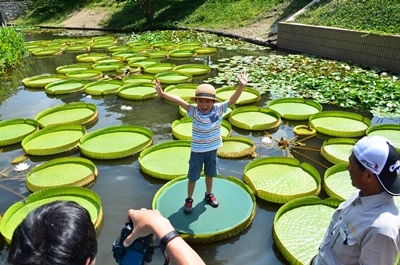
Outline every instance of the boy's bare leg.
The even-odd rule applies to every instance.
[[[212,193],[213,177],[206,176],[205,179],[206,189],[206,193],[208,194]]]
[[[193,198],[194,189],[195,187],[196,181],[194,181],[188,180],[188,198]]]

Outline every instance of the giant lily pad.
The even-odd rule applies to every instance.
[[[35,120],[39,123],[40,127],[44,128],[50,125],[71,124],[76,124],[83,125],[88,123],[96,119],[98,115],[98,113],[96,105],[90,103],[80,102],[74,102],[66,104],[60,105],[45,110],[39,113],[35,116]]]
[[[188,100],[192,97],[193,97],[195,93],[195,89],[197,88],[198,84],[179,84],[175,85],[171,85],[165,88],[164,91],[167,93],[181,97],[184,100]]]
[[[41,156],[58,154],[64,152],[65,152],[77,147],[80,139],[86,132],[86,130],[84,126],[73,124],[68,124],[66,125],[60,125],[50,126],[39,131],[33,133],[28,136],[22,141],[22,145],[24,152],[30,155],[34,155]]]
[[[252,140],[247,138],[241,137],[226,137],[228,138],[223,138],[223,145],[219,148],[217,149],[217,153],[219,157],[231,159],[245,157],[250,155],[255,150],[255,146]]]
[[[32,88],[44,88],[46,85],[56,81],[60,81],[66,78],[65,75],[59,74],[56,74],[52,75],[41,75],[32,77],[24,78],[22,81],[25,87]]]
[[[281,119],[279,115],[274,111],[270,110],[266,108],[260,108],[256,106],[246,106],[248,107],[243,107],[233,110],[229,118],[230,123],[236,127],[248,130],[266,130],[273,129],[277,127],[281,124]]]
[[[26,186],[31,192],[35,192],[47,188],[58,186],[75,186],[84,187],[92,184],[95,180],[98,174],[98,171],[94,163],[87,159],[78,157],[68,157],[66,158],[58,158],[46,162],[33,168],[26,176]]]
[[[45,86],[45,90],[46,94],[55,95],[68,94],[77,92],[82,91],[84,90],[84,86],[89,82],[86,80],[66,79],[68,80],[64,80],[53,82]]]
[[[173,50],[169,52],[168,57],[172,59],[176,59],[189,58],[193,57],[195,54],[195,52],[194,51],[190,49],[185,49],[187,50]]]
[[[162,73],[157,73],[155,76],[155,78],[159,80],[162,84],[176,84],[185,83],[191,81],[192,76],[190,75],[180,73],[172,72],[164,72]]]
[[[172,130],[172,133],[177,139],[182,140],[191,140],[192,138],[192,118],[190,117],[185,117],[180,120],[177,120],[173,122],[171,126]],[[231,124],[225,120],[222,120],[221,125],[221,136],[224,137],[229,137],[232,133]]]
[[[123,51],[115,52],[112,54],[112,58],[113,58],[117,59],[121,61],[125,61],[125,58],[132,56],[143,56],[134,51],[130,50],[131,51]]]
[[[315,128],[319,132],[330,136],[337,137],[346,137],[353,138],[360,137],[365,135],[366,131],[371,124],[371,121],[359,114],[349,112],[339,111],[325,111],[323,112],[317,113],[310,116],[309,120],[311,127]]]
[[[356,142],[357,141],[353,139],[339,138],[333,138],[326,141],[324,142],[322,147],[321,148],[321,155],[327,160],[333,164],[346,163],[348,163],[348,159],[352,152],[354,146]]]
[[[92,65],[92,69],[95,70],[103,72],[117,71],[115,70],[121,67],[125,67],[125,65],[121,62],[100,62],[96,61],[96,63]]]
[[[31,211],[40,206],[57,200],[68,201],[73,201],[79,204],[88,210],[92,221],[96,230],[102,227],[103,219],[103,212],[100,197],[94,192],[88,189],[80,187],[55,187],[46,189],[33,193],[26,198],[24,202],[18,202],[12,205],[5,213],[2,221],[0,225],[0,231],[8,243],[10,243],[15,229],[26,217]]]
[[[107,48],[109,52],[116,53],[114,52],[130,51],[132,50],[131,47],[127,46],[112,46]]]
[[[32,51],[32,54],[35,56],[39,56],[37,57],[44,56],[49,56],[59,54],[60,54],[63,52],[59,49],[55,49],[47,48],[43,47],[43,48],[36,49]]]
[[[29,119],[16,118],[14,119],[6,120],[0,122],[0,146],[11,145],[20,142],[27,136],[39,129],[39,124],[35,120]]]
[[[280,114],[282,118],[290,120],[308,120],[310,116],[321,111],[322,111],[322,106],[318,102],[311,100],[305,100],[301,98],[280,98],[272,100],[268,104],[268,108],[272,109]]]
[[[243,91],[238,99],[235,104],[236,105],[244,105],[253,103],[257,102],[260,98],[260,93],[256,89],[245,87]],[[227,87],[223,87],[216,89],[216,97],[221,101],[225,101],[229,99],[235,92],[237,88],[230,86],[225,86]]]
[[[130,66],[135,67],[145,68],[147,66],[152,65],[158,63],[160,63],[160,60],[156,59],[145,59],[143,60],[137,61],[133,61],[129,63]]]
[[[152,144],[153,140],[153,135],[151,131],[145,128],[138,126],[122,125],[120,126],[111,126],[94,131],[84,136],[80,141],[80,150],[86,157],[97,159],[117,159],[133,155],[140,152]]]
[[[318,252],[318,248],[322,241],[331,220],[333,214],[341,201],[329,198],[323,201],[319,198],[315,196],[308,196],[308,197],[296,199],[289,202],[282,206],[277,212],[274,219],[273,236],[278,248],[286,259],[292,264],[298,265],[309,264],[312,259]]]
[[[155,88],[155,85],[152,83],[133,83],[131,84],[127,84],[122,86],[118,89],[117,93],[119,97],[131,100],[144,100],[156,97],[157,95]]]
[[[366,134],[369,136],[379,135],[384,137],[391,141],[392,143],[396,148],[399,153],[400,151],[400,125],[394,124],[380,124],[378,125],[374,125],[367,129]]]
[[[212,242],[226,239],[238,234],[251,224],[256,213],[256,203],[255,198],[251,191],[243,182],[236,178],[229,176],[226,178],[215,177],[213,183],[213,190],[218,193],[218,198],[220,202],[217,212],[203,200],[194,200],[193,206],[193,212],[189,215],[185,214],[182,209],[181,198],[185,198],[187,190],[187,184],[188,180],[185,176],[170,181],[159,190],[154,197],[152,207],[160,211],[162,215],[169,219],[174,227],[186,241],[199,243]],[[205,182],[206,181],[202,180],[197,182],[193,198],[204,198]]]
[[[176,66],[175,64],[165,63],[159,63],[155,64],[148,65],[144,68],[144,72],[152,74],[156,74],[159,73],[172,71],[175,66]]]
[[[153,81],[154,77],[153,75],[132,75],[127,77],[126,77],[122,79],[122,80],[124,84],[128,84],[137,83],[135,84],[144,83],[149,83]]]
[[[330,197],[339,199],[340,200],[345,200],[351,196],[355,192],[356,188],[351,184],[351,179],[347,167],[348,163],[341,163],[333,166],[327,169],[324,174],[324,188],[326,192]]]
[[[93,63],[97,60],[98,60],[107,56],[107,54],[103,53],[84,53],[86,54],[81,54],[76,56],[76,58],[78,62],[84,62]]]
[[[123,84],[123,82],[119,80],[100,80],[95,82],[94,82],[84,85],[84,89],[87,94],[94,95],[101,95],[114,94]]]
[[[73,71],[66,73],[67,78],[78,79],[93,80],[101,78],[103,76],[101,71],[91,70],[79,70],[77,71]]]
[[[85,64],[81,63],[79,64],[75,64],[60,66],[56,68],[56,71],[61,74],[65,74],[72,71],[86,70],[90,69],[91,66],[89,64]]]
[[[163,58],[167,57],[168,53],[168,51],[162,50],[153,50],[146,52],[145,55],[150,57],[151,58]]]
[[[213,47],[202,47],[198,48],[195,48],[194,50],[197,55],[211,55],[215,54],[217,49]]]
[[[244,170],[244,180],[258,197],[265,200],[277,203],[285,203],[296,198],[319,194],[321,186],[321,179],[317,170],[309,164],[305,163],[300,164],[300,162],[294,158],[284,157],[264,157],[253,161],[247,164]]]
[[[181,65],[174,67],[173,71],[185,74],[187,74],[195,76],[200,75],[204,75],[210,73],[211,69],[210,66],[201,64],[184,64],[182,65]]]
[[[191,149],[191,142],[184,140],[175,140],[173,141],[165,142],[157,144],[142,151],[138,160],[142,171],[151,176],[157,178],[167,180],[171,180],[178,177],[186,176],[189,168],[189,161]]]

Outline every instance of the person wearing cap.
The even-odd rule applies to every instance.
[[[379,136],[363,137],[356,143],[350,156],[347,168],[353,186],[358,189],[344,202],[340,204],[333,216],[324,238],[319,248],[319,252],[311,262],[312,265],[355,264],[371,265],[384,264],[393,265],[399,252],[400,242],[400,220],[399,211],[392,196],[400,196],[400,185],[399,170],[400,166],[399,155],[395,147],[386,138]]]
[[[196,88],[194,97],[189,99],[198,105],[190,104],[178,96],[166,93],[162,89],[159,80],[156,80],[156,90],[157,94],[168,100],[178,104],[187,111],[189,117],[192,117],[192,130],[191,153],[189,163],[187,197],[183,208],[185,213],[192,213],[193,195],[196,182],[200,177],[204,164],[204,170],[206,187],[205,198],[206,202],[214,208],[218,207],[219,203],[212,192],[213,178],[218,175],[217,164],[217,149],[222,146],[221,129],[221,124],[223,116],[230,106],[234,104],[240,96],[248,80],[248,76],[246,72],[242,72],[238,77],[239,84],[238,88],[229,99],[224,102],[220,103],[216,96],[215,88],[211,85],[207,84],[201,84]]]

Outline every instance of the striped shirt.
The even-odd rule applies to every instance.
[[[191,150],[194,152],[206,152],[214,150],[222,146],[221,129],[221,124],[224,112],[227,112],[228,106],[228,102],[226,101],[222,103],[215,103],[211,111],[204,115],[195,105],[191,105],[187,116],[192,117],[192,135]]]

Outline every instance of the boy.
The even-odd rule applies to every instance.
[[[188,103],[178,96],[165,93],[161,88],[159,79],[156,82],[156,90],[157,94],[168,100],[178,104],[187,111],[189,117],[192,117],[192,132],[191,153],[189,162],[188,181],[188,195],[185,201],[184,208],[184,212],[188,214],[192,212],[193,194],[196,182],[199,178],[204,164],[204,168],[206,188],[205,199],[209,205],[215,208],[218,207],[219,203],[212,192],[213,177],[218,176],[217,163],[217,149],[222,145],[222,141],[220,129],[223,115],[227,110],[229,106],[233,105],[240,96],[248,80],[248,76],[245,71],[238,76],[239,84],[238,88],[235,92],[229,99],[222,103],[217,99],[215,89],[212,85],[206,84],[199,85],[196,89],[194,97],[190,98],[191,102],[196,102],[197,106]]]

